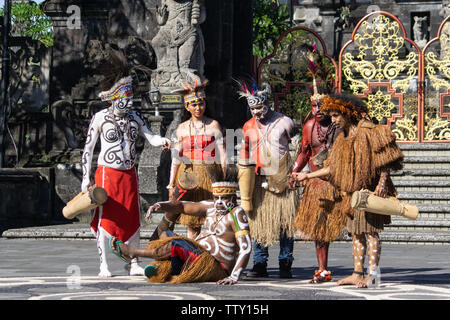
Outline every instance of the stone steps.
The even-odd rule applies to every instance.
[[[403,243],[407,242],[420,243],[450,243],[450,143],[398,143],[405,156],[403,170],[391,172],[391,176],[398,193],[398,199],[418,205],[419,211],[419,216],[417,220],[411,220],[393,215],[391,225],[387,226],[381,236],[383,241]]]
[[[14,239],[67,239],[88,240],[95,239],[94,235],[91,231],[89,224],[74,223],[74,224],[55,225],[36,227],[22,228],[5,230],[2,235],[3,238]],[[141,239],[149,239],[152,235],[157,225],[158,224],[143,224],[141,227]],[[177,225],[174,230],[177,234],[185,236],[188,234],[185,226]]]
[[[386,229],[380,234],[380,238],[383,243],[398,244],[436,245],[448,245],[450,237],[450,231],[422,230],[394,230]],[[348,242],[352,240],[350,236],[346,234],[338,241],[344,241]]]

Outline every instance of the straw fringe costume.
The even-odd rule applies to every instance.
[[[341,211],[341,203],[342,199],[334,187],[328,182],[318,178],[314,178],[307,181],[294,223],[295,228],[301,231],[310,240],[329,242],[337,239],[342,233],[346,224],[347,218]]]
[[[250,229],[251,234],[253,239],[263,246],[270,246],[280,240],[280,231],[290,238],[294,236],[295,230],[293,224],[299,201],[299,196],[297,191],[293,191],[286,188],[282,192],[278,193],[266,189],[262,186],[267,176],[256,175],[255,180],[255,187],[253,195],[253,210],[248,213]],[[285,155],[290,159],[289,152]]]
[[[330,242],[334,240],[341,234],[345,227],[346,219],[346,215],[341,213],[340,206],[342,198],[334,186],[327,181],[318,178],[314,178],[307,181],[303,191],[302,197],[294,223],[294,227],[302,233],[308,240],[312,240],[324,242]],[[319,136],[313,137],[314,128],[318,128],[319,124],[316,119],[312,119],[305,123],[303,128],[301,148],[294,168],[295,171],[302,170],[308,162],[311,171],[315,171],[318,169],[313,163],[311,159],[319,153],[319,150],[329,149],[335,139],[335,130],[330,124],[331,130],[326,133],[321,143],[319,143]],[[313,147],[313,139],[315,141]]]
[[[158,274],[148,279],[149,282],[182,283],[205,282],[217,281],[226,277],[227,273],[218,261],[213,256],[194,240],[180,236],[172,237],[161,239],[150,242],[146,249],[157,249],[162,247],[175,240],[180,239],[185,241],[195,247],[196,255],[195,260],[191,258],[187,259],[186,260],[177,275],[173,275],[172,261],[174,257],[173,249],[170,260],[165,259],[152,262],[152,265],[158,270]]]
[[[244,139],[241,151],[241,159],[248,159],[251,155],[256,163],[256,169],[255,185],[253,193],[253,210],[247,213],[249,220],[251,234],[253,239],[261,245],[265,247],[270,246],[280,240],[280,232],[285,234],[289,238],[293,238],[295,231],[293,225],[299,201],[298,191],[287,189],[288,175],[292,167],[292,160],[288,150],[280,157],[278,170],[275,174],[269,175],[264,175],[262,171],[266,163],[270,162],[270,152],[268,149],[268,142],[264,142],[256,127],[257,126],[255,118],[251,118],[243,127]],[[270,127],[274,128],[288,126],[293,121],[279,113],[273,112],[268,122],[269,123],[267,131],[274,131]],[[250,154],[252,146],[254,149],[253,155]],[[263,141],[259,145],[256,141]],[[272,156],[280,156],[276,154]]]
[[[359,210],[353,210],[350,205],[351,195],[354,191],[358,191],[362,189],[367,189],[374,192],[380,177],[380,172],[384,170],[398,170],[402,168],[403,153],[397,145],[395,141],[395,136],[388,127],[381,125],[376,125],[364,119],[359,121],[355,136],[346,137],[341,133],[334,143],[325,165],[330,167],[330,182],[337,187],[344,193],[341,206],[341,210],[350,217],[347,222],[347,228],[348,232],[355,234],[379,232],[383,230],[383,226],[391,222],[390,216],[375,214]],[[385,188],[388,196],[396,196],[396,191],[394,186],[390,177],[387,177]]]
[[[289,144],[294,126],[293,120],[283,114],[270,110],[265,103],[269,88],[260,91],[255,82],[250,92],[244,82],[239,96],[246,98],[253,117],[245,123],[242,131],[244,136],[241,145],[239,164],[242,174],[239,180],[242,206],[247,213],[251,236],[254,241],[253,270],[247,273],[247,277],[267,277],[267,261],[269,254],[268,247],[279,241],[280,249],[278,258],[280,267],[280,278],[292,278],[291,266],[294,259],[293,254],[293,247],[295,230],[293,226],[299,200],[298,191],[288,189],[288,176],[292,168],[292,161],[289,151]],[[253,173],[254,181],[251,188],[247,188],[249,183],[244,177],[248,174],[249,163],[254,165]]]
[[[203,163],[199,164],[194,164],[187,166],[182,162],[177,171],[176,177],[177,181],[179,174],[185,170],[185,169],[196,176],[198,180],[198,185],[196,189],[188,191],[179,198],[180,195],[175,194],[174,198],[184,201],[188,201],[197,202],[213,198],[212,189],[211,170],[214,173],[219,174],[222,170],[219,164],[207,164]],[[205,217],[199,217],[183,214],[181,214],[177,222],[181,224],[189,226],[195,228],[200,228],[203,224]],[[180,189],[179,185],[177,188]]]

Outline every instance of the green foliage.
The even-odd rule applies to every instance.
[[[262,58],[273,52],[275,43],[282,33],[289,29],[291,27],[289,19],[290,17],[287,5],[280,5],[278,0],[253,0],[253,54],[258,57]]]
[[[37,3],[31,3],[23,0],[20,2],[13,3],[11,7],[11,34],[21,36],[27,36],[32,38],[32,39],[41,41],[47,48],[53,45],[53,26],[49,17],[44,14]],[[4,14],[4,8],[0,8],[0,15]]]
[[[274,93],[286,92],[286,94],[279,96],[278,103],[278,110],[289,117],[302,123],[308,115],[311,109],[311,102],[310,97],[313,93],[312,84],[315,77],[318,93],[327,93],[332,91],[334,82],[335,72],[334,67],[331,61],[323,55],[319,42],[310,32],[303,30],[293,30],[284,37],[281,41],[276,54],[265,62],[261,69],[262,72],[261,76],[262,82],[269,83]],[[287,90],[286,86],[288,82],[306,84],[306,88],[304,85],[292,86]]]
[[[305,91],[302,87],[293,87],[290,93],[286,95],[284,99],[280,102],[279,109],[280,112],[293,119],[300,120],[302,123],[309,113],[311,109],[311,103],[309,93]]]

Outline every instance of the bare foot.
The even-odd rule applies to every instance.
[[[130,253],[129,246],[123,243],[122,241],[118,241],[118,239],[114,237],[112,239],[111,247],[115,254],[119,255],[124,259],[130,261],[131,261],[133,257]],[[117,246],[120,250],[120,255],[117,249]]]
[[[119,242],[118,245],[121,251],[122,255],[126,257],[127,259],[131,259],[133,258],[133,254],[132,254],[129,246],[122,242]]]
[[[357,284],[356,285],[357,288],[367,288],[370,280],[370,275],[367,275],[366,277]]]
[[[338,281],[337,284],[338,286],[345,285],[353,285],[357,286],[359,283],[364,281],[364,279],[363,275],[361,275],[353,273],[353,274],[345,278]]]

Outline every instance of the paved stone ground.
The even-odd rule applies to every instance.
[[[124,269],[123,262],[109,252],[107,257],[113,277],[109,278],[99,278],[97,249],[94,240],[25,240],[0,238],[0,300],[175,300],[187,300],[191,301],[211,300],[220,301],[222,313],[238,311],[228,305],[232,302],[243,300],[253,308],[275,300],[280,300],[293,302],[303,300],[450,300],[450,245],[405,245],[383,244],[381,261],[382,281],[381,288],[376,290],[358,289],[351,286],[338,287],[335,282],[352,272],[351,243],[333,243],[330,248],[329,266],[333,273],[333,282],[323,284],[311,284],[307,283],[317,265],[313,243],[296,241],[295,246],[293,271],[294,279],[278,279],[277,245],[270,248],[269,271],[270,277],[266,279],[244,279],[234,286],[219,286],[214,283],[172,285],[147,283],[145,277],[129,277]],[[171,310],[180,314],[190,303],[184,304],[177,304],[177,310]],[[140,263],[144,266],[152,260],[144,260]],[[262,310],[254,309],[253,314]]]

